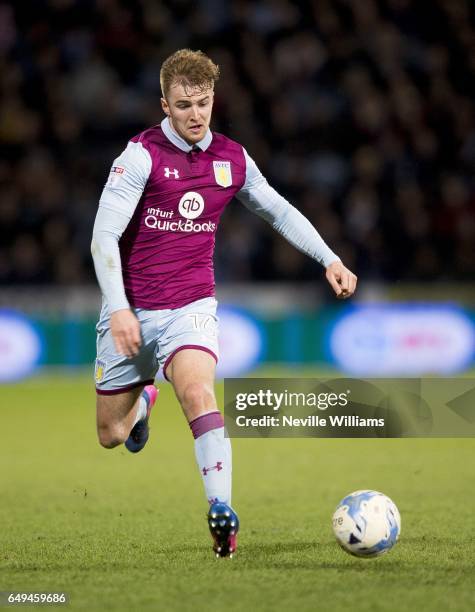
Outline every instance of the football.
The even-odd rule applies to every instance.
[[[371,490],[360,490],[347,495],[338,505],[333,516],[333,529],[338,543],[345,551],[355,556],[369,558],[379,556],[389,551],[396,543],[399,537],[401,529],[401,520],[399,512],[393,501],[382,493]]]

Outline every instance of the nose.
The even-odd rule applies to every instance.
[[[198,106],[192,106],[192,118],[198,121],[200,117],[199,110]]]

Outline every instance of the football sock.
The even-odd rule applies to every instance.
[[[215,411],[200,416],[189,423],[195,440],[195,454],[198,466],[201,473],[207,498],[210,504],[219,501],[231,505],[231,489],[232,457],[230,439],[226,437],[223,417],[219,411]]]
[[[134,422],[133,423],[132,427],[140,420],[144,419],[146,417],[148,404],[147,401],[148,395],[141,394],[141,395],[138,402],[138,406]]]

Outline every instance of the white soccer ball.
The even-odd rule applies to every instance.
[[[401,520],[399,512],[396,506],[390,498],[380,492],[369,490],[360,490],[347,495],[338,505],[333,516],[333,528],[337,541],[346,552],[359,557],[375,557],[383,554],[390,550],[398,540],[401,529]]]

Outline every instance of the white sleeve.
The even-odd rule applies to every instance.
[[[248,209],[262,217],[291,244],[299,250],[318,261],[325,267],[340,259],[327,245],[308,219],[272,188],[259,170],[253,159],[248,154],[243,148],[246,161],[246,179],[244,185],[236,196]]]
[[[119,212],[131,218],[144,189],[151,172],[152,164],[150,153],[140,142],[129,142],[125,150],[113,162],[109,176],[102,193],[99,206]]]
[[[127,147],[119,157],[114,160],[108,179],[101,196],[99,206],[94,225],[91,249],[97,278],[103,295],[108,305],[109,313],[130,307],[126,296],[123,282],[121,262],[118,242],[133,215],[151,172],[152,163],[150,155],[146,149],[139,143],[128,142]]]

